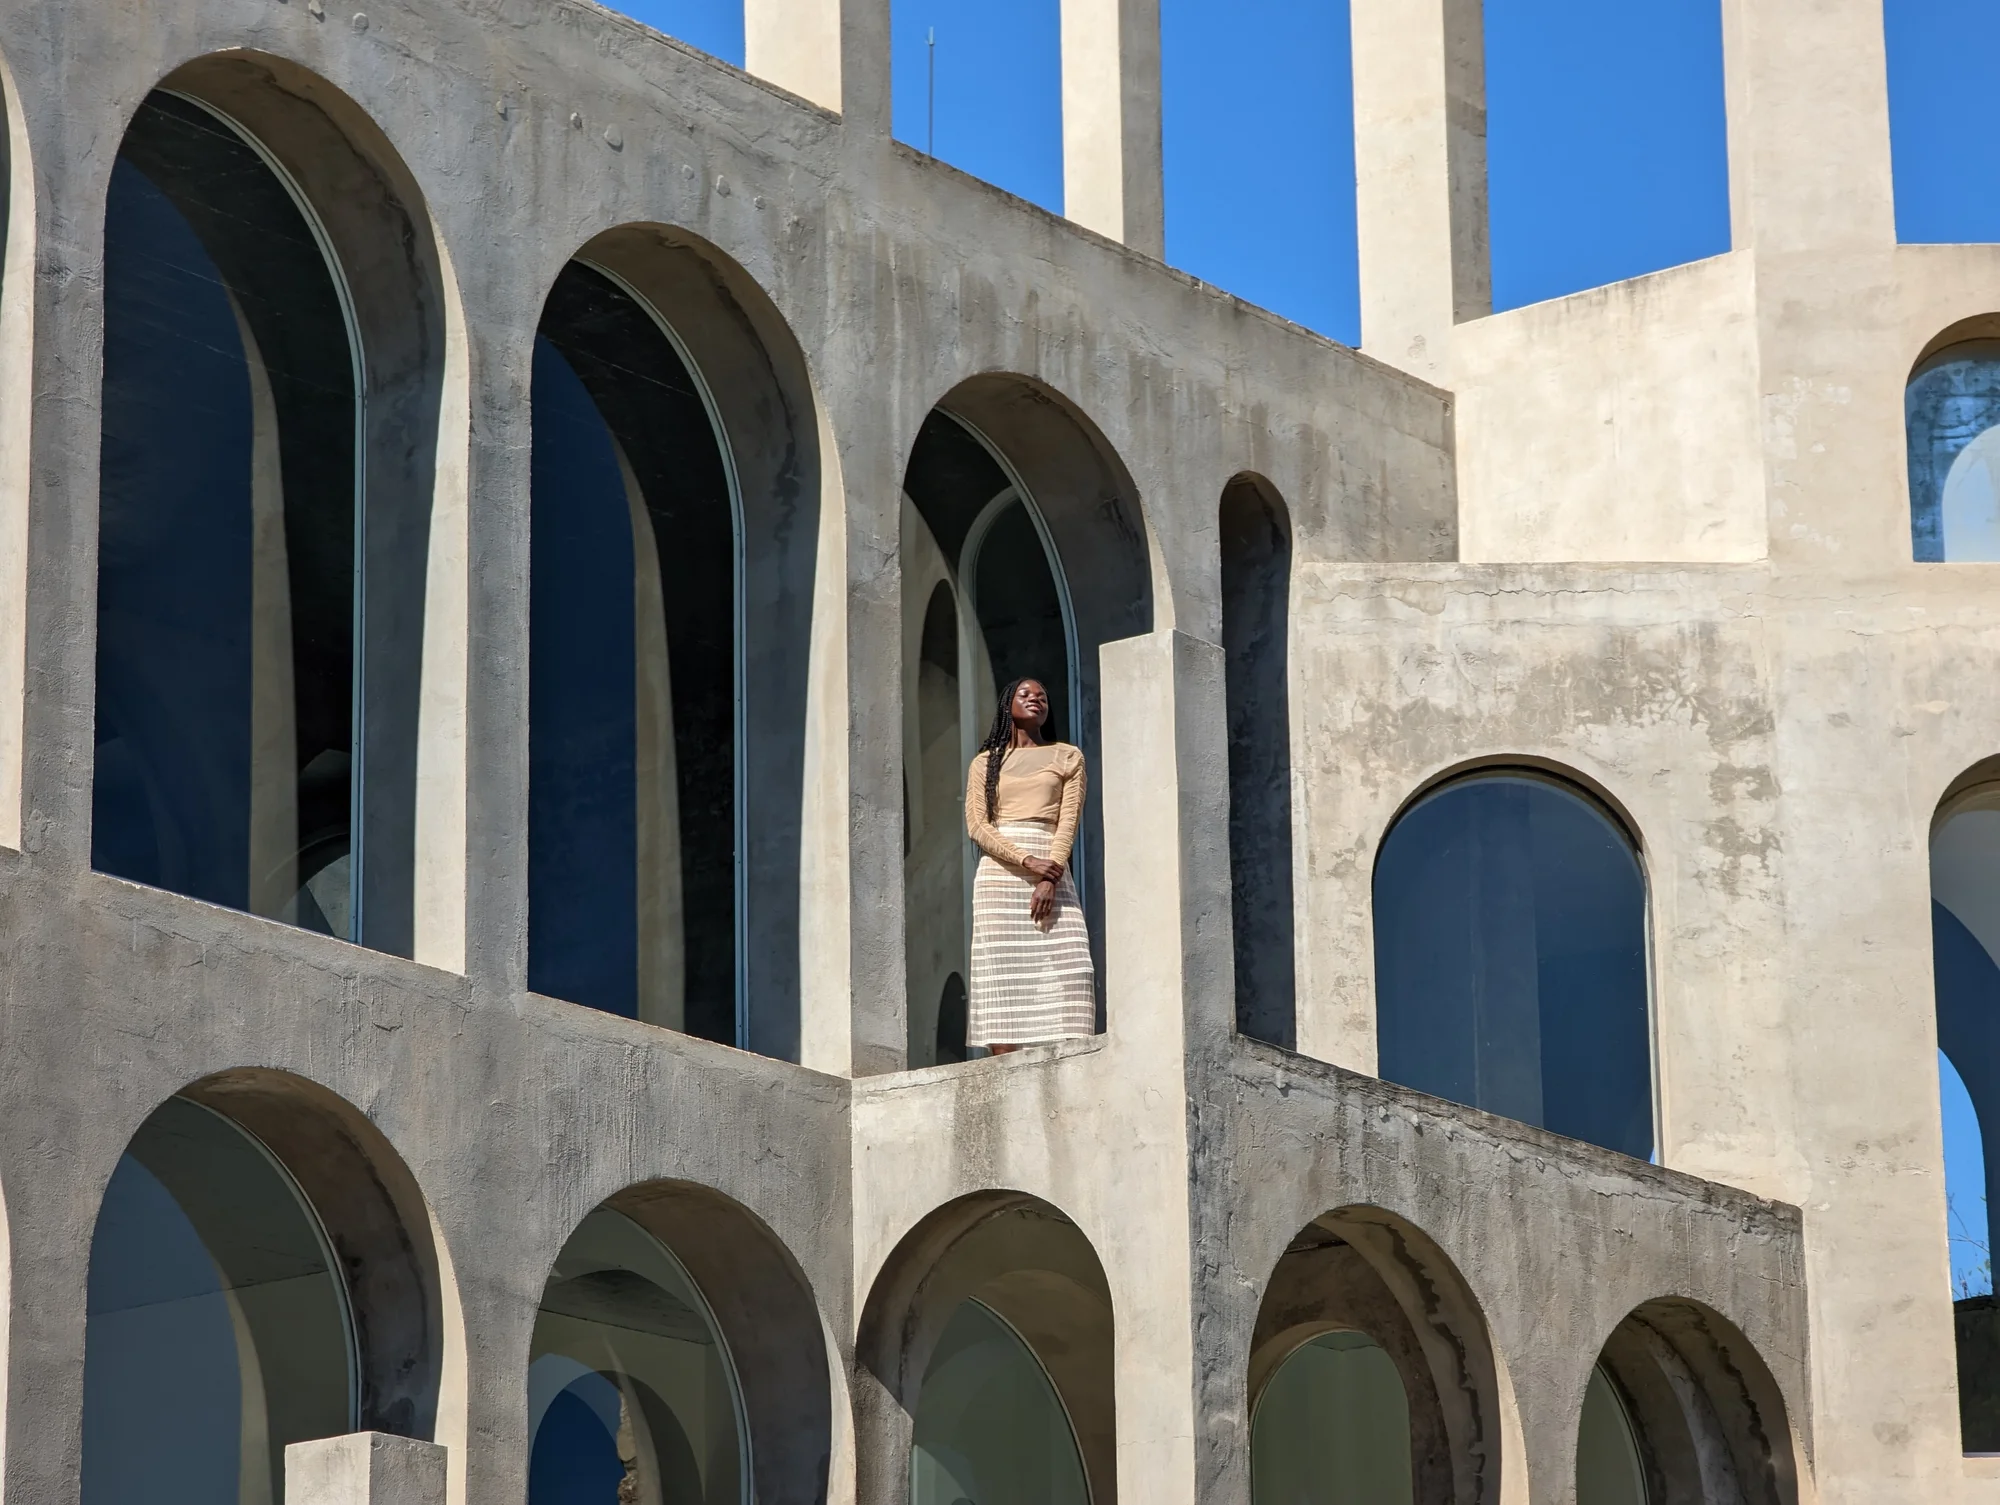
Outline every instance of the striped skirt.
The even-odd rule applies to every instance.
[[[1055,912],[1046,924],[1036,924],[1029,912],[1034,882],[1025,875],[982,854],[974,878],[967,1046],[1032,1043],[1094,1034],[1096,1021],[1094,971],[1086,926],[1074,882],[1067,869],[1057,889]],[[1002,824],[998,830],[1029,855],[1046,858],[1053,840],[1053,828],[1036,822]]]

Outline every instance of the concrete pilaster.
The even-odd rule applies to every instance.
[[[370,1431],[288,1445],[286,1449],[286,1496],[292,1505],[445,1505],[446,1449],[435,1444]]]
[[[1063,0],[1061,8],[1062,99],[1064,150],[1065,215],[1073,221],[1157,258],[1165,253],[1159,0]]]
[[[871,136],[887,137],[891,129],[890,0],[744,0],[746,70],[844,117],[848,124]]]
[[[1443,381],[1449,369],[1449,332],[1454,324],[1492,311],[1486,171],[1486,115],[1481,0],[1354,0],[1351,13],[1357,215],[1363,349],[1427,380]]]

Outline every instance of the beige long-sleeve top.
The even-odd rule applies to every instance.
[[[987,754],[983,752],[972,761],[968,775],[965,813],[967,834],[981,850],[998,861],[1019,868],[1028,855],[996,828],[1003,823],[1033,821],[1054,826],[1049,860],[1067,867],[1074,842],[1088,782],[1082,751],[1067,743],[1053,743],[1035,747],[1003,750],[994,817],[988,820],[986,805]]]

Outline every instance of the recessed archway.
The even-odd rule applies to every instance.
[[[1252,1337],[1247,1377],[1253,1505],[1333,1505],[1347,1498],[1446,1505],[1496,1505],[1501,1498],[1501,1388],[1483,1315],[1450,1259],[1421,1231],[1383,1208],[1357,1207],[1332,1211],[1308,1223],[1281,1256],[1266,1288]]]
[[[140,1497],[174,1503],[261,1505],[282,1495],[286,1444],[361,1429],[429,1439],[435,1430],[444,1363],[444,1293],[427,1210],[403,1163],[361,1114],[314,1084],[273,1072],[240,1070],[203,1080],[163,1103],[135,1133],[104,1194],[92,1242],[87,1303],[82,1498],[95,1504]]]
[[[1117,1497],[1112,1305],[1102,1266],[1083,1232],[1057,1208],[1025,1193],[993,1191],[962,1198],[935,1211],[904,1237],[878,1275],[863,1313],[858,1344],[859,1497],[895,1505],[953,1505],[961,1497],[1014,1504],[1113,1505]]]
[[[1905,424],[1913,557],[1918,562],[2000,561],[2000,317],[1989,315],[1961,321],[1933,340],[1911,372],[1905,389]]]
[[[1617,1326],[1588,1375],[1578,1415],[1576,1481],[1578,1505],[1797,1505],[1796,1458],[1788,1416],[1777,1384],[1753,1346],[1734,1325],[1701,1303],[1674,1298],[1646,1302]]]
[[[799,872],[820,477],[813,397],[797,345],[761,289],[710,245],[665,226],[627,226],[595,238],[559,273],[542,312],[534,365],[529,698],[529,973],[535,991],[773,1055],[795,1058],[799,1046]]]
[[[1383,838],[1373,877],[1379,1071],[1388,1080],[1645,1159],[1655,1143],[1646,878],[1637,841],[1617,811],[1578,782],[1541,768],[1500,765],[1446,779],[1414,797]]]
[[[386,141],[349,100],[293,64],[232,53],[185,65],[142,101],[120,145],[107,202],[92,863],[97,869],[407,955],[416,948],[417,770],[427,560],[444,383],[448,279],[414,183]]]
[[[1039,678],[1050,692],[1049,736],[1081,747],[1088,763],[1096,757],[1098,717],[1098,649],[1103,643],[1152,630],[1152,575],[1143,512],[1132,478],[1102,435],[1078,409],[1043,385],[1019,376],[986,375],[964,382],[941,400],[920,429],[905,472],[900,545],[903,617],[906,961],[912,1014],[910,1065],[931,1065],[931,1035],[918,1025],[950,974],[969,975],[969,914],[974,855],[965,839],[962,815],[966,769],[994,715],[997,688],[1019,675]],[[957,704],[955,757],[923,736],[925,645],[944,641],[929,625],[941,599],[949,606]],[[1103,965],[1100,816],[1096,799],[1087,800],[1073,861],[1100,977]]]
[[[825,1498],[832,1444],[832,1391],[823,1323],[804,1274],[771,1231],[738,1204],[706,1187],[657,1181],[626,1189],[588,1213],[563,1246],[545,1285],[529,1354],[529,1505],[582,1499],[741,1505],[753,1500]]]

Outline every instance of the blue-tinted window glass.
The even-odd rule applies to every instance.
[[[1551,780],[1512,774],[1475,777],[1447,786],[1421,801],[1399,820],[1384,843],[1374,879],[1379,1058],[1383,1078],[1642,1158],[1651,1158],[1653,1137],[1644,880],[1630,840],[1593,801]]]
[[[353,1429],[353,1350],[346,1301],[324,1237],[297,1188],[267,1153],[225,1118],[178,1098],[151,1115],[122,1157],[105,1193],[92,1243],[88,1278],[81,1499],[88,1505],[144,1500],[161,1505],[266,1505],[284,1500],[284,1446]]]
[[[92,864],[102,871],[355,939],[350,804],[353,719],[357,409],[353,347],[335,279],[300,208],[244,137],[191,102],[155,93],[140,109],[114,164],[107,213]]]
[[[2000,561],[2000,341],[1976,341],[1952,346],[1925,361],[1906,388],[1906,424],[1914,558],[1919,561]]]
[[[737,1040],[736,943],[735,523],[726,459],[698,384],[652,313],[607,276],[573,263],[552,291],[537,340],[532,393],[529,798],[529,983],[537,992],[726,1042]]]

